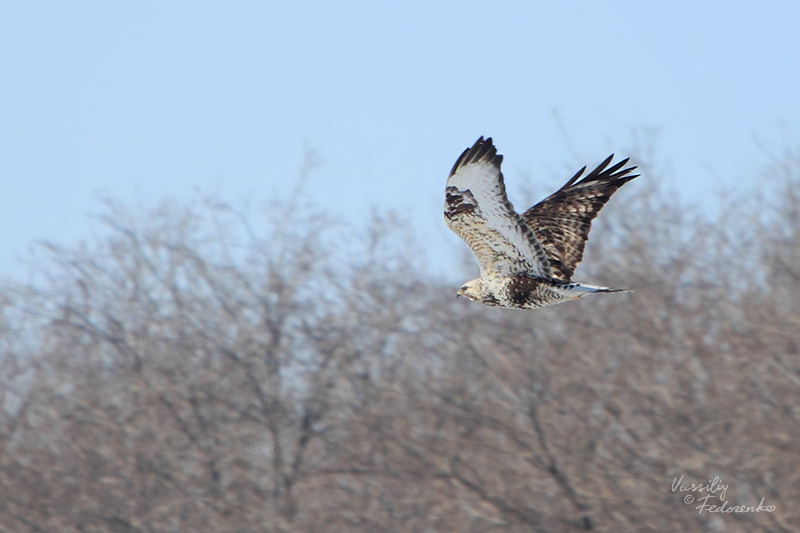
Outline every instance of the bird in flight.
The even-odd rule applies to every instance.
[[[503,158],[497,151],[490,138],[481,137],[459,157],[452,169],[447,181],[444,209],[445,222],[471,249],[480,267],[480,277],[464,284],[456,294],[486,305],[517,309],[534,309],[577,299],[591,293],[629,292],[629,289],[614,289],[571,281],[574,270],[582,258],[592,221],[617,189],[638,176],[629,174],[637,167],[622,168],[630,161],[625,159],[609,167],[613,154],[578,182],[587,167],[582,168],[560,189],[522,214],[517,213],[507,198],[503,177],[500,168]]]

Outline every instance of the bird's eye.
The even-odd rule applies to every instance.
[[[466,291],[467,290],[467,286],[465,285],[466,286],[462,286],[460,290],[462,291]]]

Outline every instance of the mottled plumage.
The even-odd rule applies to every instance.
[[[491,138],[484,140],[482,136],[474,145],[463,152],[454,165],[447,181],[444,215],[448,227],[464,240],[473,252],[480,267],[480,277],[465,284],[457,294],[487,305],[519,309],[531,309],[555,304],[596,292],[622,292],[628,289],[613,289],[572,282],[571,278],[577,265],[581,260],[593,219],[617,189],[638,175],[629,175],[636,167],[623,168],[628,158],[608,168],[613,155],[578,182],[586,167],[574,175],[562,188],[521,215],[516,212],[508,200],[500,167],[504,156],[498,155]]]

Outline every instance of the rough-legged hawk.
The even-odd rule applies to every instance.
[[[598,292],[623,292],[628,290],[594,286],[571,281],[575,268],[582,258],[592,221],[614,192],[625,183],[638,176],[629,173],[637,167],[624,168],[628,158],[609,167],[613,154],[578,182],[586,167],[580,170],[559,190],[519,216],[507,198],[502,174],[500,168],[503,156],[498,155],[491,138],[484,140],[482,136],[474,145],[463,152],[453,167],[447,181],[444,215],[447,226],[468,244],[480,265],[480,278],[467,282],[457,294],[486,305],[518,309],[532,309],[552,305]]]

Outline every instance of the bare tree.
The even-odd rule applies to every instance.
[[[590,240],[587,277],[612,286],[632,286],[635,294],[595,299],[528,313],[485,308],[453,299],[453,289],[426,273],[413,237],[397,215],[376,216],[362,235],[334,226],[318,212],[299,205],[300,189],[256,219],[213,198],[186,208],[167,202],[155,209],[132,211],[108,201],[102,239],[72,249],[48,244],[34,260],[32,282],[5,286],[0,295],[0,531],[427,531],[431,532],[558,531],[793,531],[800,528],[800,513],[792,503],[800,499],[800,327],[800,162],[790,154],[767,171],[769,190],[750,204],[724,206],[719,221],[700,217],[651,186],[620,193]],[[774,505],[772,511],[715,513],[698,506],[704,493],[680,490],[681,486],[706,483],[716,476],[728,489],[707,502],[732,506]],[[658,181],[656,170],[642,157],[651,184]]]

